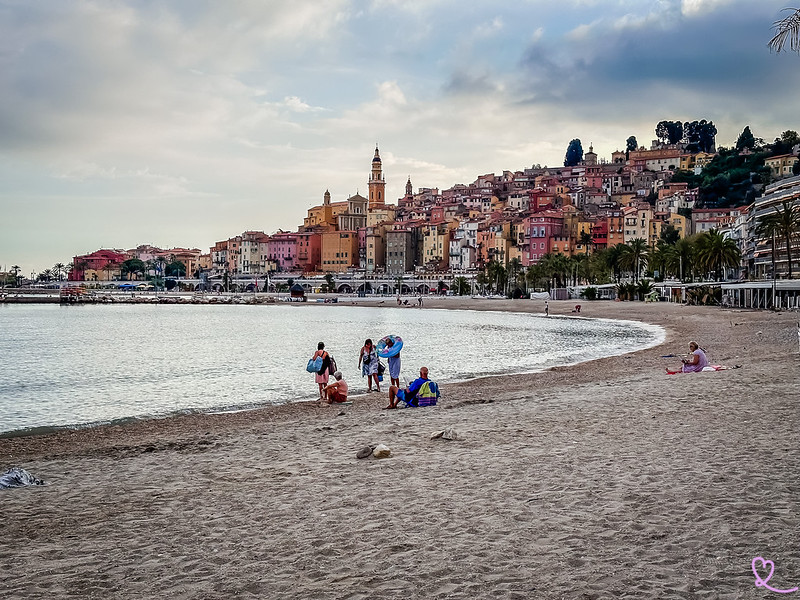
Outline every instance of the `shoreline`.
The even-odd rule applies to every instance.
[[[507,375],[444,385],[439,407],[384,412],[386,394],[355,397],[352,407],[323,407],[302,403],[223,415],[185,415],[158,421],[0,440],[0,467],[20,465],[49,485],[0,492],[10,519],[0,557],[11,567],[0,577],[10,597],[205,598],[241,597],[388,598],[468,598],[498,596],[513,598],[764,598],[755,584],[750,562],[758,555],[775,562],[772,586],[787,589],[800,582],[797,532],[800,525],[800,392],[797,314],[675,305],[584,301],[581,316],[643,321],[664,327],[666,339],[651,348],[526,375]],[[698,341],[714,364],[743,365],[738,370],[669,376],[663,370],[679,361],[661,355],[683,353],[690,338]],[[536,301],[447,300],[424,307],[543,312]],[[354,455],[365,443],[390,446],[392,458],[357,460]],[[459,431],[457,441],[431,440],[430,433],[451,427]],[[575,302],[550,300],[551,315],[569,314]]]
[[[154,409],[150,412],[113,415],[102,421],[67,421],[69,415],[61,414],[58,423],[42,423],[6,430],[0,430],[0,439],[39,436],[104,427],[124,427],[142,422],[157,421],[189,415],[217,414],[221,415],[270,409],[282,405],[316,401],[316,390],[298,389],[295,394],[284,392],[270,402],[249,402],[244,397],[237,403],[227,405],[221,404],[206,406],[179,406],[169,411]],[[532,316],[535,322],[547,323],[546,318],[556,327],[561,327],[556,323],[569,321],[564,327],[571,331],[582,327],[574,322],[587,321],[587,327],[593,327],[589,322],[614,324],[616,329],[632,327],[641,333],[642,340],[637,340],[637,349],[643,350],[659,345],[667,334],[662,327],[634,320],[587,317],[573,313],[551,315],[547,317],[529,309],[539,304],[525,300],[511,301],[501,300],[498,306],[476,308],[469,299],[440,297],[436,306],[426,307],[424,311],[457,311],[464,315],[483,313],[496,315],[495,319],[502,320],[504,314]],[[631,351],[615,343],[601,353],[573,343],[569,352],[563,352],[556,358],[524,364],[502,364],[485,369],[472,357],[473,369],[466,369],[445,379],[438,376],[435,380],[441,385],[466,384],[480,378],[498,378],[531,375],[555,368],[566,368],[607,356],[625,354]],[[392,311],[394,316],[402,309],[393,304],[383,305],[381,299],[364,300],[359,301],[333,303],[338,307]],[[351,399],[363,396],[367,393],[356,383],[357,392],[351,389]],[[433,374],[447,363],[438,362],[431,355]],[[292,308],[303,306],[323,307],[321,303],[293,304]],[[479,317],[464,316],[463,321],[468,322]],[[486,339],[487,343],[498,343],[496,339]],[[325,310],[337,310],[325,304]],[[412,367],[410,373],[417,369]],[[66,388],[63,393],[68,395]]]

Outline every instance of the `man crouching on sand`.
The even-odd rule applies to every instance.
[[[420,367],[420,377],[412,382],[407,388],[401,389],[396,386],[389,387],[389,404],[386,409],[429,406],[436,404],[439,397],[438,385],[428,379],[428,367]]]
[[[348,385],[342,377],[342,373],[337,370],[334,374],[335,381],[324,388],[326,400],[325,400],[328,404],[337,403],[342,403],[347,401]]]

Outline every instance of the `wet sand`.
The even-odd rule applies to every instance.
[[[44,436],[0,440],[0,469],[16,464],[48,482],[46,486],[1,491],[0,592],[7,598],[627,598],[762,598],[779,596],[756,586],[750,563],[757,555],[774,561],[773,588],[790,588],[800,584],[800,387],[797,324],[800,315],[665,304],[582,302],[582,316],[640,320],[664,327],[668,335],[660,347],[536,374],[496,377],[443,386],[440,406],[418,410],[384,411],[385,395],[358,396],[351,407],[320,407],[307,403],[228,415],[198,415]],[[679,366],[679,359],[661,355],[685,353],[691,338],[707,349],[711,363],[742,367],[714,373],[666,375],[663,368]],[[427,299],[424,306],[543,312],[543,302]],[[381,442],[392,448],[389,459],[355,459],[360,447]],[[575,302],[550,302],[551,315],[571,316]],[[430,440],[430,433],[452,426],[459,440]]]

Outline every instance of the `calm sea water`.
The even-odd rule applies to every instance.
[[[320,341],[324,341],[355,395],[366,390],[366,383],[357,368],[358,352],[366,336],[376,340],[390,332],[403,337],[401,384],[414,379],[421,365],[429,366],[432,379],[442,383],[495,374],[529,372],[625,352],[659,343],[664,333],[658,328],[637,323],[539,316],[500,312],[280,304],[276,305],[101,305],[79,306],[39,305],[0,305],[0,433],[43,428],[104,423],[131,418],[146,418],[191,411],[235,410],[316,398],[318,388],[304,366]]]

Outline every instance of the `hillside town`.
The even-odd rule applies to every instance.
[[[609,158],[599,158],[591,144],[584,154],[578,140],[571,141],[564,167],[540,167],[480,175],[472,182],[441,189],[414,186],[408,176],[403,196],[391,202],[385,197],[386,181],[379,149],[376,145],[367,180],[367,197],[357,193],[337,202],[327,189],[295,231],[245,231],[214,243],[207,251],[185,248],[163,249],[144,244],[130,250],[102,249],[74,257],[71,265],[58,265],[38,279],[62,279],[62,270],[70,281],[99,282],[123,280],[150,281],[171,277],[197,280],[198,289],[237,291],[237,287],[270,291],[282,277],[308,278],[328,276],[329,288],[335,278],[391,279],[410,275],[431,279],[449,290],[456,278],[480,284],[481,289],[510,294],[512,289],[548,288],[568,284],[599,284],[643,278],[689,280],[750,280],[792,277],[792,256],[800,256],[796,235],[764,224],[787,208],[797,224],[800,178],[797,174],[800,142],[764,151],[746,128],[735,148],[724,152],[738,161],[761,152],[760,172],[744,173],[749,190],[744,203],[718,198],[716,202],[703,201],[701,187],[691,185],[722,158],[714,147],[713,134],[705,148],[675,138],[662,121],[649,148],[638,146],[632,136],[625,151],[615,151]],[[798,142],[796,132],[784,132],[784,142]],[[367,283],[358,291],[377,292]],[[714,244],[722,248],[712,256]]]

